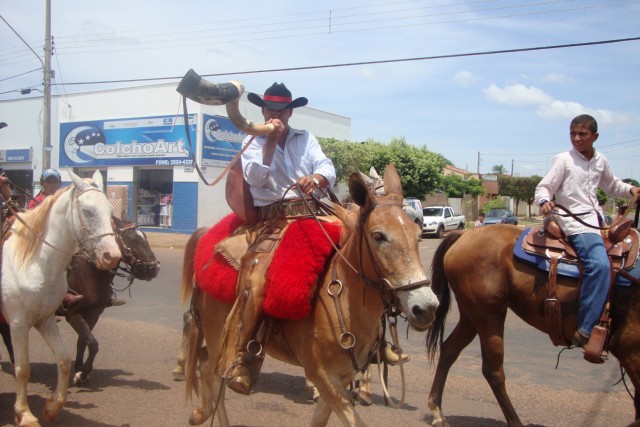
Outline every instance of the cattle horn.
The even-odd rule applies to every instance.
[[[267,135],[275,129],[272,124],[257,124],[244,118],[239,110],[239,103],[240,97],[244,91],[244,86],[241,82],[235,81],[215,84],[208,81],[200,76],[191,68],[184,76],[176,89],[181,95],[198,103],[206,105],[225,105],[228,117],[238,129],[248,134],[258,136]]]

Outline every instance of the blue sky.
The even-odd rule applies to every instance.
[[[569,149],[568,128],[571,118],[584,112],[594,115],[600,123],[600,138],[596,144],[607,155],[618,177],[640,179],[640,41],[480,56],[455,56],[463,54],[593,42],[640,37],[640,1],[591,0],[557,1],[459,0],[437,1],[345,1],[304,2],[288,0],[264,2],[250,1],[135,1],[83,2],[55,0],[52,7],[52,33],[55,38],[55,54],[51,62],[56,74],[54,93],[65,93],[153,83],[74,85],[70,83],[181,76],[191,67],[201,74],[227,73],[212,81],[242,80],[249,91],[261,93],[275,81],[286,83],[295,96],[309,97],[309,106],[352,118],[352,141],[371,139],[385,142],[402,136],[410,143],[442,154],[458,167],[474,171],[489,172],[494,165],[502,165],[517,176],[544,175],[556,153]],[[0,21],[0,93],[0,100],[20,97],[19,88],[41,86],[40,62],[5,23]],[[38,53],[42,52],[45,16],[43,0],[0,0],[0,14]],[[388,62],[353,66],[240,74],[249,71],[297,68],[376,61]],[[391,60],[453,55],[449,58],[395,62]]]

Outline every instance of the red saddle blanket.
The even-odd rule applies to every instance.
[[[265,300],[263,306],[265,313],[276,318],[297,319],[307,316],[311,310],[311,303],[316,284],[329,256],[333,253],[333,247],[314,218],[303,218],[290,224],[275,251],[273,259],[267,271],[265,286]],[[231,304],[235,301],[238,272],[227,262],[221,254],[214,254],[214,247],[242,224],[242,220],[234,214],[229,214],[199,239],[194,260],[195,277],[199,287],[220,301]],[[338,244],[343,224],[323,222],[322,225],[334,244]]]

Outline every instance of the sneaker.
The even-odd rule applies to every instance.
[[[66,293],[63,299],[62,305],[64,309],[68,310],[70,309],[79,303],[84,297],[83,295],[74,294]]]
[[[587,344],[590,338],[585,336],[577,330],[576,331],[571,340],[572,345],[575,347],[579,347],[584,348]]]
[[[120,306],[126,304],[126,301],[125,301],[114,296],[111,299],[110,307],[111,306]]]

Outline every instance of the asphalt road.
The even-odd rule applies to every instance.
[[[67,403],[61,415],[51,423],[41,421],[43,426],[93,427],[138,426],[184,426],[194,405],[186,401],[183,383],[173,381],[171,374],[180,340],[182,307],[178,304],[179,282],[183,252],[181,248],[158,248],[154,250],[162,265],[159,277],[150,282],[135,281],[131,289],[120,295],[128,301],[126,305],[107,309],[94,330],[101,349],[88,384],[82,387],[70,387]],[[620,377],[618,364],[613,359],[602,365],[592,365],[583,360],[579,350],[566,351],[561,355],[559,369],[554,369],[559,349],[552,346],[549,338],[511,315],[507,318],[505,367],[508,391],[523,423],[530,426],[625,426],[634,419],[633,403],[622,384],[613,385]],[[315,405],[305,390],[301,368],[267,358],[254,393],[247,397],[227,392],[227,408],[233,426],[307,426]],[[426,402],[434,371],[427,362],[424,352],[424,334],[404,330],[405,326],[400,324],[402,346],[412,359],[405,367],[406,388],[405,405],[401,410],[384,406],[379,380],[374,379],[374,405],[369,407],[358,406],[357,410],[369,426],[427,426],[431,418]],[[476,339],[461,355],[450,374],[443,400],[445,414],[452,426],[505,426],[503,416],[480,370],[481,362],[478,343]],[[34,414],[40,416],[45,400],[55,385],[56,370],[52,355],[37,332],[33,331],[31,339],[31,381],[29,385],[29,403]],[[15,384],[5,348],[0,343],[0,426],[12,425]],[[439,239],[424,239],[420,245],[424,265],[427,269]],[[73,358],[76,336],[64,320],[59,325],[68,350]],[[395,368],[391,373],[390,393],[397,398],[401,395],[399,371]],[[458,314],[453,310],[446,325],[449,331],[455,324]],[[340,425],[332,415],[329,426]],[[116,287],[124,287],[126,283],[118,282]]]

